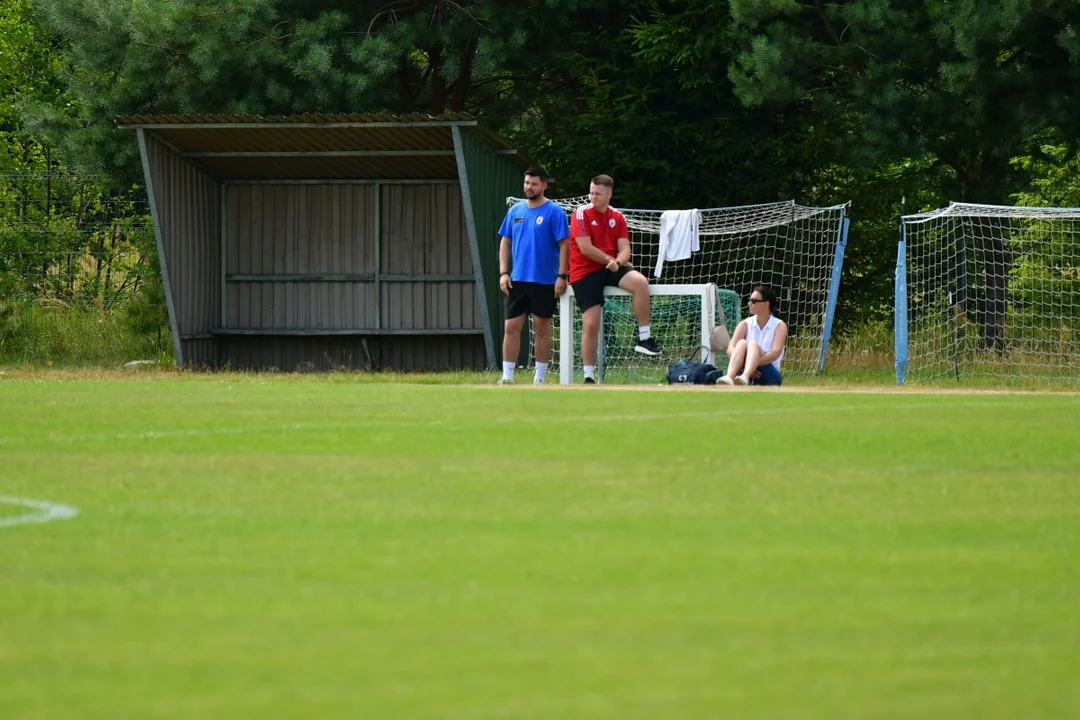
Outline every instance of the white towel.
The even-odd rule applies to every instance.
[[[664,261],[673,261],[689,259],[692,253],[700,250],[699,228],[700,222],[700,211],[696,209],[690,210],[671,210],[663,212],[660,217],[660,240],[658,258],[654,273],[654,277],[660,277]]]

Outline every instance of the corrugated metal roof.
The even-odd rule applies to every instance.
[[[146,131],[189,160],[225,180],[262,179],[457,179],[452,128],[456,126],[477,136],[487,147],[512,155],[517,153],[509,142],[479,124],[468,115],[449,113],[436,116],[420,114],[309,114],[286,116],[228,115],[138,115],[117,117],[116,122],[121,129]],[[524,166],[526,158],[513,156],[513,161]]]
[[[221,128],[193,130],[146,128],[184,152],[267,151],[353,151],[454,150],[450,126],[428,126],[416,127],[406,126],[365,128],[269,126],[257,128]]]
[[[159,125],[180,124],[184,125],[229,124],[295,124],[299,123],[318,124],[345,123],[359,124],[374,123],[391,123],[402,124],[422,122],[461,123],[476,123],[475,119],[467,114],[457,113],[446,113],[438,115],[419,114],[328,114],[308,113],[310,114],[264,116],[249,114],[146,115],[117,116],[116,121],[119,126],[136,125]]]

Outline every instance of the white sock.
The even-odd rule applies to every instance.
[[[595,366],[591,365],[584,365],[584,378],[595,379]]]
[[[651,325],[644,325],[639,327],[639,339],[643,341],[649,339],[651,336]]]
[[[537,362],[535,370],[534,379],[534,383],[543,383],[545,379],[548,366],[548,362]]]
[[[503,379],[513,380],[516,363],[514,362],[509,362],[503,361]]]

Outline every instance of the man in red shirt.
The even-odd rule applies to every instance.
[[[651,300],[648,279],[632,267],[628,228],[624,215],[610,205],[614,182],[610,176],[602,174],[592,178],[590,189],[590,205],[581,206],[574,211],[570,227],[571,236],[574,240],[570,245],[570,282],[583,317],[582,354],[586,384],[595,383],[595,366],[605,286],[616,286],[631,293],[639,328],[639,339],[634,348],[636,352],[653,357],[660,355],[661,349],[650,333]]]

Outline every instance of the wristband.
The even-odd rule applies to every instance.
[[[500,277],[504,276],[509,276],[512,274],[508,272],[501,272],[500,275]]]

